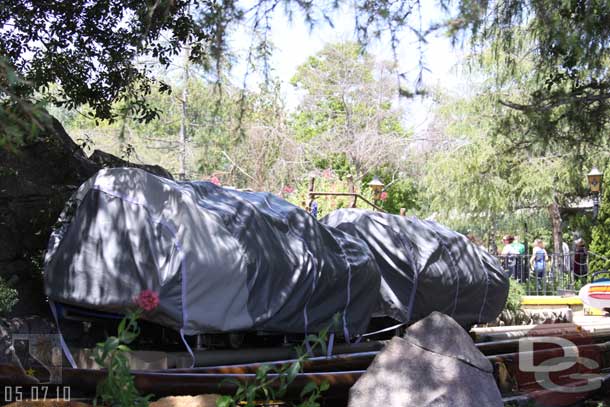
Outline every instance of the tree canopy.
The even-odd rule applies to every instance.
[[[269,31],[280,9],[290,18],[299,13],[314,28],[321,24],[333,24],[334,12],[344,6],[344,1],[318,2],[259,0],[247,5],[238,1],[178,0],[166,1],[118,0],[55,2],[5,0],[0,11],[0,54],[24,81],[17,84],[6,74],[0,75],[0,98],[13,101],[14,96],[38,99],[42,95],[56,104],[72,107],[87,104],[98,119],[111,119],[127,114],[138,120],[149,121],[158,113],[143,98],[150,92],[155,78],[143,58],[151,58],[166,66],[186,43],[190,48],[190,59],[218,72],[230,53],[227,39],[235,26],[246,22],[252,33],[250,57],[268,59],[270,54]],[[457,39],[468,38],[475,49],[493,48],[497,70],[493,73],[499,87],[512,82],[514,69],[526,55],[534,65],[526,87],[518,95],[498,101],[515,113],[505,117],[504,125],[508,127],[527,124],[528,130],[513,139],[516,145],[547,144],[553,141],[595,143],[606,135],[610,108],[610,82],[608,75],[610,32],[610,0],[550,0],[444,0],[438,3],[446,18],[423,26],[420,0],[407,0],[393,3],[385,0],[359,0],[353,3],[355,32],[362,45],[380,37],[395,50],[406,32],[414,32],[425,53],[426,36],[434,30],[445,29]],[[405,73],[396,71],[396,79],[403,84],[396,90],[405,96],[414,92],[404,87]],[[421,73],[427,67],[421,66],[414,90],[421,91]],[[122,111],[112,111],[117,101],[127,101]],[[59,84],[54,92],[45,92],[50,84]]]
[[[27,86],[21,86],[18,90],[22,96],[32,96],[34,91],[46,91],[51,84],[56,84],[55,92],[44,94],[55,104],[71,108],[87,104],[98,119],[113,119],[112,103],[125,100],[130,102],[130,116],[146,121],[151,120],[157,113],[147,105],[143,97],[149,93],[151,88],[151,78],[146,67],[138,64],[137,57],[149,54],[163,64],[168,64],[171,58],[179,52],[183,43],[192,38],[195,45],[192,52],[192,58],[199,58],[205,50],[204,45],[212,34],[211,28],[196,24],[189,12],[189,1],[175,1],[147,2],[139,0],[125,1],[94,1],[80,0],[65,2],[49,2],[9,0],[3,2],[0,12],[0,52],[24,79]],[[167,32],[167,40],[160,38]]]
[[[514,74],[525,58],[531,61],[531,71],[516,83],[521,88],[518,96],[499,101],[517,113],[505,118],[505,126],[519,125],[526,121],[528,131],[516,137],[516,144],[547,144],[555,142],[595,144],[607,136],[610,107],[610,79],[607,74],[610,58],[610,0],[583,1],[579,0],[495,0],[459,0],[457,4],[457,14],[449,23],[450,32],[457,36],[461,33],[469,33],[472,44],[482,48],[491,47],[496,67],[494,75],[499,87],[516,82]]]
[[[30,97],[37,91],[44,90],[51,84],[58,84],[57,93],[47,95],[54,103],[71,108],[87,104],[98,119],[111,119],[116,116],[111,107],[117,101],[129,99],[132,117],[148,122],[156,114],[141,97],[150,92],[152,73],[139,58],[148,56],[166,67],[187,43],[192,61],[201,63],[209,69],[215,69],[226,60],[228,51],[227,39],[232,29],[247,18],[254,38],[252,52],[263,58],[268,58],[266,33],[270,30],[270,19],[280,2],[268,0],[259,0],[249,7],[234,0],[220,2],[205,0],[146,1],[140,0],[120,1],[116,0],[53,2],[6,0],[0,9],[0,53],[25,81],[18,89],[21,96]],[[362,1],[356,5],[357,14],[356,31],[364,43],[371,34],[379,35],[383,28],[389,27],[392,32],[407,23],[416,2],[408,2],[395,6],[388,4]],[[313,2],[288,1],[283,3],[285,12],[291,19],[294,12],[300,12],[313,28],[321,19],[332,25],[331,12],[340,6],[339,1],[329,5]],[[3,76],[1,85],[4,92],[7,85],[7,78]]]
[[[294,129],[297,139],[311,143],[319,157],[328,159],[334,156],[345,156],[357,180],[374,168],[379,167],[384,164],[398,167],[407,143],[407,133],[402,126],[402,112],[395,105],[397,93],[392,64],[378,61],[362,50],[358,43],[348,43],[330,44],[299,67],[292,79],[292,84],[304,93],[303,100],[293,116]]]

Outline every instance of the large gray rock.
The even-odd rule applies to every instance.
[[[12,150],[0,147],[0,277],[18,290],[20,299],[10,316],[43,315],[47,313],[48,309],[43,292],[42,275],[42,252],[46,247],[51,230],[64,206],[66,201],[81,184],[103,167],[124,166],[137,166],[161,176],[172,177],[167,171],[157,166],[141,166],[130,164],[109,154],[99,152],[91,159],[87,157],[81,148],[71,139],[57,119],[50,117],[45,122],[41,134],[34,139],[28,137],[24,145]]]
[[[404,338],[395,337],[377,356],[365,373],[350,390],[349,407],[385,406],[390,407],[468,407],[472,406],[503,407],[501,396],[493,376],[493,368],[490,362],[480,353],[467,333],[451,317],[435,312],[411,326],[406,332]]]

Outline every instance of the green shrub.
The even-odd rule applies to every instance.
[[[4,280],[0,278],[0,315],[9,313],[17,303],[19,301],[18,296],[18,291],[10,287]]]
[[[117,337],[111,336],[104,342],[97,344],[94,356],[96,362],[106,369],[107,377],[98,384],[94,406],[100,401],[105,405],[120,407],[148,407],[151,395],[141,396],[135,386],[134,378],[130,371],[126,354],[132,350],[127,346],[136,339],[140,331],[137,322],[142,310],[130,311],[119,324]]]
[[[525,289],[522,284],[517,281],[516,279],[510,278],[509,294],[504,308],[510,311],[515,312],[521,309],[521,304],[522,298],[525,294]]]
[[[104,342],[98,343],[95,349],[94,358],[96,362],[106,370],[106,377],[98,384],[94,406],[100,401],[105,405],[109,405],[113,407],[148,407],[150,398],[154,395],[141,396],[136,388],[133,375],[130,370],[127,355],[132,350],[127,346],[134,341],[140,334],[140,329],[137,322],[144,312],[149,312],[155,309],[159,304],[159,294],[151,290],[143,290],[136,299],[134,304],[137,308],[128,311],[126,315],[119,324],[117,336],[111,336]]]
[[[289,386],[296,378],[298,374],[303,372],[303,363],[308,360],[310,355],[301,346],[296,349],[298,357],[293,362],[282,364],[278,366],[263,365],[258,368],[254,380],[249,382],[243,382],[233,379],[226,379],[237,387],[236,393],[232,396],[221,396],[216,403],[216,407],[254,407],[258,405],[267,405],[283,398]],[[321,383],[308,382],[300,392],[301,402],[297,404],[291,403],[287,405],[297,407],[320,407],[320,400],[323,392],[329,389],[330,385],[326,380]],[[308,335],[306,339],[311,345],[312,352],[319,348],[325,353],[327,349],[327,337],[330,327],[324,329],[317,335]],[[335,315],[334,324],[338,324],[338,315]]]

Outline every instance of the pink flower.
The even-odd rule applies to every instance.
[[[145,311],[149,312],[155,309],[159,304],[159,296],[157,292],[150,290],[143,290],[135,300],[136,305]]]
[[[222,185],[221,184],[219,177],[213,176],[211,177],[210,177],[209,181],[214,184],[218,186]]]
[[[380,196],[380,200],[382,201],[386,201],[388,197],[388,193],[386,191],[382,191],[384,192],[381,192]]]
[[[284,185],[283,191],[284,193],[289,194],[293,192],[294,192],[294,188],[288,185],[286,185],[285,187]]]
[[[326,168],[328,169],[323,170],[322,174],[322,178],[323,177],[328,179],[332,177],[332,169],[330,168]]]

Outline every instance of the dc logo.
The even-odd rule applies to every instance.
[[[593,392],[601,388],[603,375],[599,373],[602,365],[602,346],[594,343],[591,337],[585,332],[581,332],[576,325],[565,329],[567,335],[557,336],[552,336],[545,333],[549,332],[549,325],[533,328],[526,337],[519,339],[515,368],[515,375],[517,390],[521,393],[527,393],[534,399],[539,406],[558,407],[569,406],[585,399]]]

